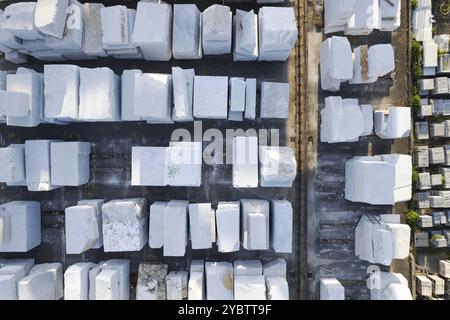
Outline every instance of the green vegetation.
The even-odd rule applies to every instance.
[[[416,9],[418,4],[418,0],[411,0],[411,6],[412,10],[415,10]]]
[[[435,25],[433,25],[432,30],[432,34],[433,36],[437,34],[437,26]]]
[[[412,106],[414,111],[417,111],[420,105],[420,96],[416,94],[412,98]]]
[[[412,43],[412,47],[411,56],[412,60],[411,61],[411,67],[412,77],[413,83],[416,83],[418,79],[422,76],[422,69],[420,61],[421,61],[423,48],[422,47],[420,43],[420,42],[414,40]]]
[[[413,169],[412,172],[412,181],[413,185],[417,185],[417,184],[419,181],[419,171],[417,169]]]
[[[446,179],[445,176],[442,176],[441,179],[442,184],[444,185],[446,183]]]
[[[444,236],[440,234],[434,234],[431,238],[431,240],[438,240],[444,238]]]
[[[411,210],[406,213],[406,218],[407,222],[412,229],[418,224],[419,220],[419,215],[416,211],[412,210]]]

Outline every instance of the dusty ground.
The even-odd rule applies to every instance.
[[[345,161],[355,156],[384,154],[389,153],[409,153],[409,139],[401,139],[396,141],[382,140],[375,136],[362,138],[356,143],[324,144],[318,141],[320,117],[319,111],[324,107],[324,98],[330,95],[339,95],[345,98],[358,98],[361,104],[365,103],[373,105],[375,109],[383,109],[391,105],[408,106],[407,41],[407,15],[403,14],[402,27],[392,34],[374,31],[369,36],[349,37],[352,47],[364,44],[393,43],[396,57],[396,69],[391,78],[386,77],[371,85],[342,85],[340,93],[324,92],[320,89],[319,68],[319,45],[326,38],[323,34],[320,21],[317,17],[317,5],[315,10],[310,8],[308,19],[308,84],[307,88],[308,135],[308,210],[308,293],[310,298],[318,298],[318,282],[322,276],[337,277],[345,287],[347,299],[368,299],[369,294],[365,281],[367,277],[367,268],[370,264],[360,260],[354,254],[354,229],[361,215],[365,213],[379,214],[392,212],[403,213],[404,206],[391,207],[387,206],[375,206],[347,201],[344,196],[344,171]],[[396,270],[403,272],[408,277],[408,263],[393,264]],[[402,11],[406,12],[406,2],[402,2],[403,6]],[[321,1],[310,1],[317,4]]]
[[[288,276],[291,298],[299,298],[304,291],[306,283],[302,280],[306,274],[303,265],[307,262],[299,257],[304,254],[304,234],[300,231],[303,226],[300,215],[305,212],[300,209],[298,183],[292,189],[280,188],[260,188],[244,190],[239,190],[231,188],[231,166],[221,165],[209,166],[203,165],[202,188],[168,187],[161,188],[151,187],[130,187],[131,173],[131,146],[167,146],[173,129],[183,127],[193,132],[193,124],[153,125],[137,122],[132,123],[73,123],[66,126],[42,125],[36,128],[17,128],[0,125],[0,147],[6,146],[12,143],[22,143],[27,139],[59,139],[67,141],[87,141],[93,143],[91,158],[91,180],[89,184],[79,187],[68,187],[48,192],[28,192],[25,188],[0,186],[0,199],[1,203],[16,199],[40,201],[43,209],[42,216],[42,244],[28,253],[20,254],[0,254],[0,257],[34,257],[37,263],[44,262],[61,261],[65,267],[80,261],[99,261],[112,258],[131,259],[131,285],[135,284],[139,262],[147,261],[169,263],[169,270],[186,270],[191,259],[226,260],[257,258],[268,260],[277,256],[284,256],[288,262]],[[294,255],[277,255],[271,251],[258,251],[250,252],[242,250],[232,254],[218,254],[217,249],[188,251],[184,258],[167,258],[162,256],[162,250],[150,249],[147,245],[141,252],[111,253],[104,253],[101,249],[89,251],[80,255],[66,255],[64,240],[64,208],[75,204],[79,199],[100,198],[107,200],[130,197],[145,197],[150,202],[158,200],[186,199],[192,202],[216,202],[226,200],[238,200],[242,198],[289,199],[294,205]],[[297,48],[289,63],[277,62],[233,62],[231,56],[216,58],[209,57],[201,60],[191,61],[172,60],[168,62],[152,62],[141,60],[124,60],[102,59],[84,62],[66,62],[88,67],[97,67],[104,66],[112,68],[117,74],[121,74],[123,70],[136,68],[148,72],[171,73],[171,67],[194,68],[197,75],[219,75],[255,77],[259,80],[269,80],[283,82],[290,81],[292,100],[290,122],[271,120],[249,122],[203,121],[203,130],[210,128],[218,128],[224,133],[226,129],[246,128],[267,129],[279,129],[281,146],[288,144],[295,148],[299,147],[299,116],[297,100],[298,82],[300,78],[297,66]],[[234,9],[239,8],[245,10],[256,9],[254,2],[237,4],[233,1],[212,1],[203,0],[195,2],[202,11],[212,3],[224,3]],[[110,0],[102,2],[108,5],[128,3],[128,7],[135,7],[136,1]],[[24,66],[43,71],[43,63],[34,59]],[[0,65],[1,70],[15,70],[16,66],[2,62]],[[171,3],[193,3],[193,1],[165,1]],[[298,177],[304,177],[303,172],[298,172]]]

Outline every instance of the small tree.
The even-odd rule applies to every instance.
[[[409,210],[406,214],[407,223],[409,224],[411,228],[414,228],[418,223],[420,218],[419,214],[415,211],[413,210]]]

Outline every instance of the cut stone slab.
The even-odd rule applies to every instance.
[[[245,119],[251,120],[255,120],[256,116],[256,96],[257,84],[256,79],[252,78],[247,78],[246,81],[246,86],[245,107],[245,114],[244,112]]]
[[[320,300],[345,300],[345,290],[341,283],[335,278],[322,278],[320,281]]]
[[[44,263],[40,264],[37,264],[32,267],[29,273],[29,275],[44,273],[49,273],[52,275],[52,279],[54,284],[55,292],[55,300],[59,300],[63,297],[64,293],[63,284],[63,268],[61,263]]]
[[[289,290],[287,280],[283,277],[281,277],[265,276],[267,291],[267,300],[289,300]]]
[[[174,4],[173,9],[173,34],[172,41],[173,55],[175,59],[201,59],[203,54],[202,52],[201,35],[201,13],[195,4]]]
[[[166,277],[168,273],[168,265],[161,264],[141,263],[139,265],[137,286],[136,289],[136,300],[166,300]]]
[[[89,300],[89,270],[96,264],[87,262],[88,263],[80,262],[72,265],[67,268],[64,274],[64,300]]]
[[[269,202],[265,200],[246,199],[242,199],[241,202],[242,213],[241,218],[241,238],[244,249],[249,250],[265,250],[269,249]]]
[[[23,47],[23,41],[11,33],[0,28],[0,44],[5,47],[2,51],[7,52],[4,50],[11,49],[9,50],[16,49],[22,49]],[[0,10],[0,26],[7,18],[2,10],[1,12]]]
[[[202,41],[203,53],[206,55],[217,55],[231,53],[232,35],[232,12],[228,6],[213,4],[202,12]]]
[[[62,38],[66,21],[69,0],[38,0],[36,6],[34,17],[34,22],[37,29],[41,32],[45,34],[59,38]]]
[[[21,39],[25,40],[29,40],[44,39],[43,35],[39,32],[35,25],[34,18],[36,6],[36,2],[19,2],[8,5],[4,10],[4,13],[6,17],[6,20],[2,22],[0,26],[2,30],[6,31]]]
[[[102,264],[102,271],[108,269],[118,270],[119,286],[119,298],[115,300],[129,300],[130,290],[130,285],[129,281],[130,273],[130,261],[125,259],[112,259],[107,261]]]
[[[439,273],[442,277],[446,278],[450,278],[450,260],[440,260],[439,263]]]
[[[256,188],[258,185],[258,138],[254,136],[239,136],[233,138],[233,170],[232,172],[233,188]]]
[[[188,287],[187,289],[188,281],[188,272],[184,271],[172,271],[167,274],[166,278],[167,300],[186,300],[188,296]]]
[[[28,115],[29,111],[29,101],[30,97],[28,94],[19,92],[13,92],[2,90],[0,93],[0,113],[7,116],[14,117],[24,117]]]
[[[188,209],[188,201],[176,200],[170,201],[165,209],[164,218],[164,241],[163,256],[183,256],[185,255],[188,239],[188,221],[187,223],[188,215],[187,211]]]
[[[189,221],[190,227],[191,243],[192,249],[207,249],[212,248],[211,221],[211,203],[193,203],[189,205]]]
[[[140,47],[145,60],[164,61],[170,60],[172,55],[172,43],[171,39],[172,35],[172,9],[171,5],[162,2],[158,3],[150,2],[138,2],[137,6],[136,17],[133,34],[133,44]]]
[[[166,160],[164,171],[164,175],[165,185],[176,186],[191,186],[200,187],[202,180],[202,142],[175,142],[171,141],[167,149]]]
[[[142,198],[130,198],[132,199],[113,200],[103,204],[102,209],[104,252],[140,251],[146,243],[148,239],[148,213],[146,205],[146,200]]]
[[[219,202],[217,206],[216,214],[217,232],[217,239],[218,251],[223,253],[239,251],[240,243],[240,206],[239,202]]]
[[[234,271],[234,275],[237,276],[247,276],[262,275],[262,264],[260,260],[237,260],[233,262]]]
[[[24,144],[12,144],[5,148],[0,148],[0,182],[5,182],[9,186],[26,186],[25,158],[25,148]]]
[[[282,277],[286,279],[287,271],[286,265],[286,261],[282,258],[277,258],[275,259],[263,264],[263,273],[265,277]]]
[[[149,244],[150,248],[158,249],[163,247],[164,243],[164,215],[168,202],[162,202],[158,201],[153,203],[150,207],[149,226]]]
[[[92,69],[84,68],[80,68],[80,91],[79,120],[88,121],[120,121],[120,77],[114,74],[112,70],[108,68],[96,68]]]
[[[205,262],[206,284],[207,300],[233,300],[234,296],[233,283],[234,283],[233,276],[233,265],[229,262]]]
[[[224,76],[194,76],[194,117],[199,118],[227,119],[228,113],[228,77]]]
[[[321,88],[324,90],[335,91],[333,92],[339,91],[341,83],[345,81],[353,79],[353,55],[349,40],[345,37],[332,36],[323,41],[320,48],[320,68]]]
[[[165,186],[165,181],[164,177],[165,169],[165,165],[167,149],[166,147],[132,147],[132,174],[131,185],[136,186],[136,185],[153,186]]]
[[[374,126],[375,132],[380,138],[385,139],[394,139],[407,137],[410,135],[411,127],[411,108],[407,107],[389,107],[389,110],[378,110],[374,112]]]
[[[43,110],[42,91],[41,92],[42,81],[41,77],[36,73],[28,73],[7,74],[7,91],[12,92],[26,94],[28,98],[28,111],[26,115],[16,116],[7,116],[7,125],[10,126],[33,127],[39,125],[41,117],[41,111]]]
[[[41,210],[39,202],[31,201],[11,201],[0,206],[0,252],[26,252],[37,246],[41,243]]]
[[[24,268],[25,275],[26,274],[28,274],[35,262],[36,261],[32,258],[26,258],[22,259],[0,259],[0,265],[7,266],[20,266]]]
[[[128,16],[127,7],[119,5],[115,6],[105,7],[100,8],[101,19],[102,37],[103,47],[116,45],[117,46],[124,45],[129,43]]]
[[[194,69],[182,69],[178,67],[173,67],[172,70],[173,92],[174,110],[173,108],[172,119],[177,122],[193,121],[193,101],[194,79],[195,74]]]
[[[250,276],[244,275],[235,276],[234,279],[234,300],[266,300],[266,290],[265,277],[261,275],[252,275]]]
[[[91,143],[87,142],[51,142],[51,182],[53,185],[68,186],[77,186],[82,185],[88,182],[90,173],[89,158],[91,147]]]
[[[20,280],[17,285],[18,297],[19,300],[58,300],[56,294],[56,286],[52,272],[42,272],[31,274]]]
[[[171,121],[172,93],[172,80],[171,75],[166,74],[148,73],[143,73],[141,74],[135,74],[134,99],[134,114],[142,119],[153,121]]]
[[[98,300],[119,300],[119,270],[106,268],[99,273],[95,279],[95,290],[96,294],[95,299]]]
[[[192,272],[191,270],[188,285],[188,300],[204,300],[205,298],[205,287],[204,272]]]
[[[101,227],[102,223],[101,216],[101,212],[93,205],[79,205],[71,207],[65,208],[65,223],[66,245],[66,254],[79,254],[97,246],[97,245],[102,243],[102,231]]]
[[[272,200],[271,231],[271,245],[275,252],[280,253],[292,253],[293,229],[293,212],[292,205],[289,201],[285,200]]]
[[[261,187],[291,187],[296,177],[297,163],[292,149],[288,147],[279,147],[261,146],[259,149],[260,182]]]
[[[137,121],[142,120],[135,113],[135,74],[142,74],[141,70],[132,69],[134,70],[124,70],[121,77],[121,121]]]
[[[12,51],[5,52],[4,56],[6,61],[8,61],[12,63],[19,64],[26,63],[28,60],[27,55],[18,51],[14,50]]]
[[[258,17],[253,10],[248,12],[237,9],[233,20],[234,26],[234,42],[233,61],[253,61],[257,60],[259,54],[258,35]]]
[[[291,7],[261,7],[258,13],[259,23],[259,56],[258,60],[263,61],[285,61],[290,55],[291,51],[294,47],[297,39],[298,33],[294,9]]]
[[[64,121],[72,121],[78,119],[79,93],[79,67],[74,65],[44,65],[44,75],[45,117],[57,119]]]
[[[102,38],[101,17],[100,10],[105,6],[101,3],[84,3],[83,7],[84,23],[83,45],[84,51],[87,55],[102,57],[108,56],[103,48]]]
[[[244,112],[245,110],[246,85],[245,78],[232,77],[230,79],[229,77],[230,85],[230,112]]]
[[[18,299],[15,276],[12,274],[0,274],[0,300],[16,300]]]
[[[288,83],[262,82],[261,89],[261,118],[268,118],[287,119],[289,115],[289,96],[290,88]]]

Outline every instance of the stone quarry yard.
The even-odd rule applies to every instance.
[[[297,45],[288,62],[233,62],[230,54],[224,57],[207,57],[201,60],[171,60],[167,62],[159,62],[140,60],[123,60],[104,58],[88,61],[64,61],[83,67],[110,67],[118,76],[126,69],[139,69],[144,72],[171,73],[171,67],[194,68],[196,75],[220,75],[249,77],[266,80],[290,83],[291,106],[288,122],[274,119],[239,122],[216,120],[202,121],[200,135],[209,128],[217,128],[225,135],[226,129],[279,129],[280,145],[289,145],[295,150],[299,164],[294,188],[270,188],[238,189],[231,188],[231,165],[202,165],[202,186],[198,188],[190,187],[143,187],[131,186],[131,146],[168,146],[173,131],[178,128],[186,128],[194,137],[194,123],[183,123],[158,125],[141,122],[115,123],[72,123],[62,126],[42,124],[35,128],[25,128],[0,126],[0,147],[14,143],[21,143],[29,139],[60,139],[66,141],[81,141],[92,142],[90,174],[90,183],[79,187],[66,187],[46,192],[28,192],[25,187],[7,188],[3,183],[0,188],[0,203],[23,199],[40,201],[42,208],[42,245],[24,254],[0,254],[0,258],[30,257],[36,259],[36,263],[53,262],[62,262],[64,268],[76,262],[87,261],[97,262],[114,258],[129,259],[131,263],[131,297],[134,298],[134,287],[136,283],[139,262],[159,262],[169,264],[169,270],[187,270],[192,259],[202,259],[216,261],[257,258],[266,261],[278,256],[285,258],[288,264],[288,279],[291,299],[306,298],[306,278],[305,205],[300,199],[305,196],[303,184],[306,183],[304,168],[304,149],[307,145],[301,129],[305,122],[304,113],[300,110],[306,106],[301,101],[301,86],[305,80],[299,56],[305,49],[302,38],[303,24],[299,24],[299,37]],[[69,255],[65,253],[64,219],[64,208],[74,205],[81,199],[102,199],[109,200],[142,197],[150,203],[158,200],[165,201],[174,199],[195,202],[212,202],[214,206],[219,201],[235,201],[245,198],[270,199],[286,199],[292,202],[294,210],[294,239],[293,254],[276,254],[272,251],[241,251],[226,255],[218,253],[216,245],[210,250],[188,250],[185,257],[164,257],[161,249],[150,249],[147,244],[140,252],[106,253],[101,249],[93,249],[79,255]],[[223,1],[233,9],[249,10],[260,7],[253,3],[238,3],[231,1]],[[135,9],[136,1],[109,0],[97,1],[109,6],[121,4]],[[41,72],[45,63],[30,58],[28,63],[20,65]],[[1,60],[0,70],[15,70],[17,66]],[[289,4],[296,7],[296,12],[302,14],[304,0]],[[210,5],[210,1],[203,0],[195,2],[202,11]],[[165,1],[169,3],[192,3],[192,1]],[[2,3],[1,8],[8,4]],[[204,141],[204,146],[210,142]]]

